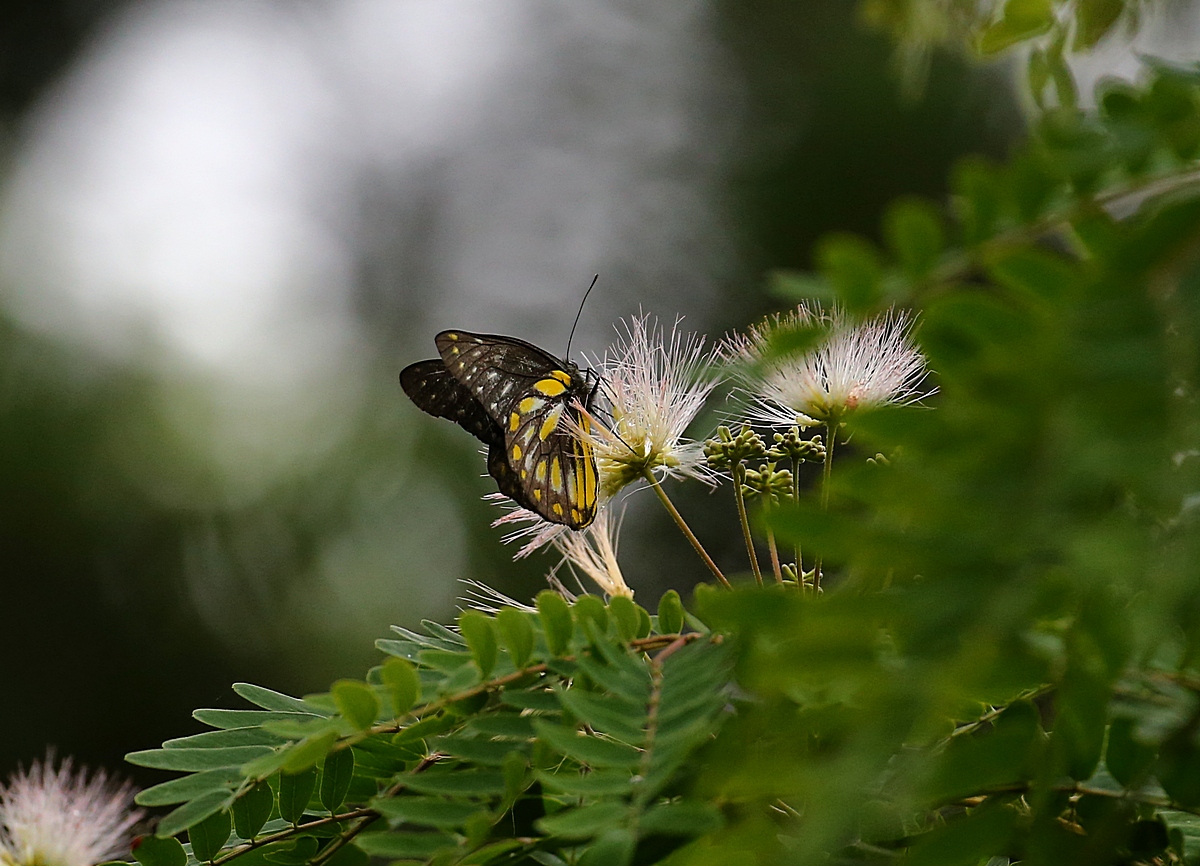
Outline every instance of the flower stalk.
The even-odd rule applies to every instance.
[[[688,540],[709,569],[719,582],[727,588],[732,588],[731,584],[718,567],[667,495],[660,482],[654,475],[651,469],[647,466],[644,476],[650,487],[654,490],[660,501],[671,516],[680,530]]]

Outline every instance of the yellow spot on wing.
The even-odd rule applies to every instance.
[[[516,431],[520,424],[520,415],[515,412],[510,414],[509,427],[510,431]]]
[[[512,459],[515,461],[520,459],[522,452],[520,446],[514,444],[512,448]]]
[[[538,482],[544,482],[546,475],[546,461],[542,458],[536,465],[534,474],[535,478]]]
[[[542,399],[535,397],[525,397],[518,405],[518,411],[523,414],[528,414],[534,412],[545,403]]]
[[[536,488],[532,490],[533,497],[536,501],[540,501],[542,497],[542,492],[540,488]]]
[[[540,439],[544,441],[552,434],[557,426],[564,407],[560,405],[547,415],[540,427],[539,432]]]
[[[553,490],[560,493],[562,492],[562,478],[561,469],[558,457],[554,457],[551,464],[550,485]]]
[[[570,374],[562,370],[554,370],[548,375],[568,386],[571,384],[572,380]]]
[[[552,510],[556,516],[562,516],[563,512],[562,504],[555,502],[552,506]]]
[[[552,376],[538,381],[533,388],[540,393],[550,397],[554,397],[560,395],[566,391],[566,385],[557,377]]]
[[[453,341],[459,339],[459,335],[456,333],[447,333],[446,336],[448,339]]]

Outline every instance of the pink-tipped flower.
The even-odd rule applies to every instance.
[[[927,373],[926,360],[912,340],[914,320],[907,312],[891,310],[866,322],[853,322],[840,308],[826,314],[802,305],[793,313],[770,321],[726,342],[725,356],[752,364],[752,402],[749,413],[752,420],[772,427],[811,426],[815,423],[828,424],[859,408],[910,404],[935,392],[921,387]],[[814,348],[795,356],[772,357],[768,348],[773,331],[783,328],[816,328],[823,332]]]
[[[677,321],[668,334],[657,320],[643,312],[618,326],[619,337],[596,364],[603,379],[601,389],[610,419],[593,418],[586,430],[574,427],[573,432],[590,443],[597,457],[602,494],[609,497],[652,472],[658,477],[688,477],[710,481],[701,444],[684,438],[684,433],[703,406],[718,381],[712,375],[714,352],[705,350],[703,336],[681,331]]]
[[[142,813],[133,808],[134,789],[129,785],[112,783],[101,770],[90,774],[84,769],[75,770],[69,758],[56,767],[52,756],[13,775],[0,790],[0,861],[8,866],[90,866],[129,853],[129,830],[141,817]]]

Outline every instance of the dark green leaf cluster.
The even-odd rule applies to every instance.
[[[940,390],[923,405],[856,412],[845,419],[848,442],[833,473],[829,509],[805,499],[767,515],[778,538],[822,555],[834,589],[817,598],[765,592],[701,593],[698,614],[716,630],[737,637],[740,687],[755,696],[721,732],[702,782],[734,820],[691,847],[688,863],[759,862],[910,862],[935,864],[1200,863],[1200,528],[1196,520],[1200,464],[1200,187],[1196,183],[1200,79],[1188,71],[1156,69],[1140,87],[1105,85],[1095,115],[1055,110],[1043,119],[1034,142],[1003,166],[972,162],[958,171],[949,219],[931,205],[904,201],[884,219],[885,252],[860,239],[835,238],[822,249],[822,278],[797,281],[865,314],[896,303],[920,309],[919,337]]]
[[[722,826],[721,810],[691,796],[696,760],[725,717],[732,660],[722,640],[699,630],[682,634],[685,616],[677,594],[665,596],[656,617],[626,598],[579,597],[572,605],[548,590],[539,596],[536,612],[504,607],[495,617],[472,610],[462,613],[457,631],[427,621],[422,634],[397,627],[398,638],[377,642],[388,658],[362,681],[340,680],[327,693],[298,698],[242,683],[234,689],[256,709],[208,709],[193,714],[214,731],[164,743],[162,748],[128,755],[134,764],[188,773],[140,793],[143,806],[176,806],[133,852],[145,866],[185,866],[186,862],[256,864],[364,864],[369,857],[434,864],[520,864],[653,862],[694,837]]]

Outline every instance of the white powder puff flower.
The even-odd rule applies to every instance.
[[[602,377],[601,392],[606,399],[611,422],[607,424],[591,412],[586,426],[572,425],[572,431],[593,446],[597,459],[602,495],[609,496],[652,473],[659,477],[688,477],[710,481],[701,444],[684,438],[685,430],[699,412],[718,381],[713,375],[715,352],[705,350],[703,336],[680,331],[678,320],[668,333],[657,320],[643,312],[618,326],[619,337],[596,364]]]
[[[113,784],[102,771],[89,775],[85,769],[74,770],[69,758],[56,767],[52,755],[44,761],[34,763],[28,770],[16,772],[0,790],[0,862],[8,866],[90,866],[129,853],[129,829],[141,818],[142,812],[132,808],[134,790],[129,784]]]
[[[806,426],[835,423],[857,408],[911,404],[936,391],[921,388],[926,375],[926,360],[912,340],[914,320],[907,312],[892,310],[866,322],[853,322],[840,308],[825,314],[802,305],[793,313],[768,322],[725,343],[724,356],[756,365],[753,401],[749,411],[752,421],[775,427]],[[769,339],[779,329],[819,328],[824,332],[815,347],[794,357],[770,358]]]
[[[552,543],[564,556],[564,563],[578,576],[582,574],[594,582],[609,597],[623,596],[633,598],[633,590],[626,584],[617,561],[617,538],[619,534],[621,520],[612,518],[610,510],[603,510],[585,530],[558,534],[553,538]]]

